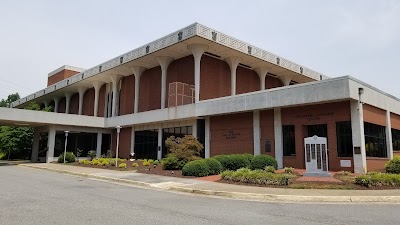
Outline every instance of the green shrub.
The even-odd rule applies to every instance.
[[[0,160],[2,160],[6,158],[7,154],[6,152],[0,152]]]
[[[160,161],[158,160],[156,160],[152,163],[157,166],[158,165],[160,164]]]
[[[108,161],[110,165],[111,166],[115,166],[116,164],[116,160],[112,158],[111,158],[109,159],[108,160]]]
[[[90,157],[91,161],[92,160],[96,157],[96,151],[94,150],[90,150],[89,152],[88,150],[87,156]]]
[[[169,153],[166,158],[162,159],[161,164],[162,162],[163,169],[168,170],[181,170],[187,162],[184,160],[180,160],[175,154]]]
[[[132,166],[133,167],[137,167],[140,166],[136,163],[133,163]]]
[[[149,159],[147,162],[151,163],[149,164],[154,163],[154,160],[153,159]]]
[[[267,166],[273,166],[276,170],[277,168],[277,162],[272,156],[266,155],[259,155],[255,156],[253,160],[252,160],[250,165],[250,169],[254,170],[259,169],[263,169]]]
[[[286,186],[289,184],[289,180],[290,176],[285,174],[278,174],[267,172],[264,170],[251,170],[247,168],[243,168],[236,171],[225,171],[221,174],[221,178],[224,180],[235,182],[246,183],[260,185],[279,185]]]
[[[211,158],[206,158],[208,159],[201,159],[205,161],[209,168],[208,176],[209,175],[213,175],[220,174],[222,172],[223,168],[220,162],[215,159]],[[199,161],[201,160],[196,160]]]
[[[400,156],[397,156],[387,162],[385,166],[385,169],[387,173],[389,173],[400,174]]]
[[[285,167],[284,170],[284,172],[289,174],[294,173],[294,168],[292,167]]]
[[[83,163],[85,165],[91,165],[91,161],[89,160],[84,160]]]
[[[79,159],[78,164],[83,164],[85,160],[80,160]]]
[[[347,176],[351,173],[348,171],[339,171],[338,174],[342,176]]]
[[[214,156],[213,158],[220,162],[223,167],[223,170],[232,170],[234,171],[241,168],[245,168],[249,167],[251,162],[252,162],[253,156],[249,154],[234,154],[230,155],[222,155]]]
[[[105,161],[101,161],[100,164],[100,165],[104,166],[108,166],[109,164],[109,163],[106,159]]]
[[[65,161],[69,163],[75,162],[76,160],[76,158],[73,152],[66,152],[66,154]],[[63,153],[59,155],[58,160],[59,163],[63,163],[64,161],[64,153]]]
[[[209,175],[210,168],[205,160],[197,160],[189,162],[182,168],[182,175],[187,176],[192,176],[201,177]]]
[[[127,167],[126,163],[121,163],[117,166],[120,168],[126,168]]]
[[[275,167],[271,166],[266,166],[265,169],[266,172],[275,173]]]
[[[369,173],[360,175],[355,178],[355,182],[356,184],[368,187],[375,186],[395,186],[399,187],[400,185],[400,174],[380,173],[373,172]]]
[[[149,166],[151,164],[147,161],[145,161],[141,164],[144,166]]]
[[[99,160],[98,159],[94,159],[93,161],[92,159],[92,165],[100,165],[101,164]]]

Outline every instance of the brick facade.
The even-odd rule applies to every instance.
[[[213,58],[206,55],[202,55],[201,65],[200,88],[200,100],[204,100],[209,99],[227,96],[231,95],[231,77],[230,68],[228,64],[224,61]]]
[[[305,168],[304,143],[304,138],[308,137],[307,125],[316,125],[325,124],[327,125],[328,147],[329,170],[353,170],[353,162],[351,168],[344,168],[340,167],[340,160],[352,160],[352,157],[338,157],[337,152],[336,122],[347,121],[351,121],[350,106],[350,102],[338,102],[336,103],[331,103],[315,105],[295,107],[282,109],[282,125],[295,125],[296,152],[296,156],[283,156],[283,162],[284,166],[289,166],[297,168]]]
[[[49,86],[67,78],[68,78],[79,73],[80,72],[69,70],[63,70],[49,77],[48,78],[48,82],[47,86]]]
[[[60,98],[58,106],[58,113],[65,113],[66,109],[66,99],[67,98],[64,97]]]
[[[120,108],[119,115],[123,115],[130,114],[134,113],[135,90],[135,77],[134,75],[130,75],[121,79],[120,101]]]
[[[78,114],[79,110],[79,93],[76,93],[71,96],[70,103],[69,114]]]
[[[236,94],[248,93],[249,92],[259,91],[260,89],[260,79],[258,75],[255,71],[239,66],[237,68],[236,74]]]
[[[141,112],[153,110],[161,108],[161,67],[159,66],[147,70],[143,72],[140,79],[139,100],[139,107],[138,111]]]
[[[253,112],[247,112],[249,113],[232,114],[220,116],[214,116],[210,118],[210,156],[225,154],[246,153],[253,154]]]
[[[104,113],[105,105],[106,89],[106,84],[104,84],[100,89],[99,94],[98,111],[98,112],[97,116],[100,117],[105,117]]]
[[[375,107],[367,104],[364,104],[363,107],[363,114],[364,122],[367,122],[375,124],[386,127],[386,111]]]
[[[93,116],[94,110],[93,112],[94,106],[94,102],[95,92],[94,88],[91,88],[87,90],[86,91],[83,98],[83,103],[82,114],[85,115],[89,116]]]

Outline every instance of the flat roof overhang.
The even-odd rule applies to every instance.
[[[34,101],[40,102],[49,101],[56,97],[65,96],[65,92],[77,92],[78,87],[93,87],[93,82],[98,81],[109,83],[111,82],[110,75],[119,75],[128,76],[134,74],[130,68],[131,66],[141,66],[149,68],[160,66],[155,57],[159,56],[168,56],[177,59],[193,54],[186,46],[197,43],[210,46],[205,54],[223,60],[227,57],[236,56],[242,58],[241,66],[251,69],[258,67],[267,67],[269,71],[268,75],[273,76],[285,75],[294,77],[291,80],[298,83],[303,83],[328,78],[323,75],[285,59],[272,53],[266,51],[209,28],[197,23],[189,26],[155,41],[112,59],[106,62],[59,82],[24,98],[18,101],[12,103],[12,107],[25,108],[29,102]],[[215,41],[211,34],[212,32],[216,32]],[[182,39],[178,40],[180,34]]]

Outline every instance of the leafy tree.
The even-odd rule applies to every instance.
[[[12,94],[8,95],[7,99],[4,100],[3,98],[0,102],[0,107],[7,107],[13,102],[20,99],[20,97],[18,93],[14,93],[16,94]]]

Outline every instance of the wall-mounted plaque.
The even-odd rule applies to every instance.
[[[354,147],[354,153],[357,154],[361,154],[361,147]]]

